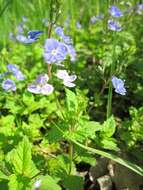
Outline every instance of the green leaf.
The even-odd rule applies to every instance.
[[[6,116],[2,116],[0,120],[0,133],[4,134],[6,136],[11,136],[14,131],[16,130],[15,127],[15,121],[14,123],[15,117],[12,115],[8,115]]]
[[[106,136],[107,137],[111,137],[115,132],[116,128],[116,124],[113,116],[112,116],[106,120],[103,124],[101,128],[101,134],[104,138]]]
[[[9,176],[5,175],[1,170],[0,173],[0,181],[1,179],[4,180],[8,180],[9,178]]]
[[[11,174],[13,175],[9,176],[9,180],[8,187],[9,185],[9,190],[22,190],[22,187],[20,187],[20,184],[18,184],[17,178],[15,174]]]
[[[78,176],[74,176],[70,175],[72,176],[67,176],[65,177],[63,182],[66,189],[67,190],[78,190],[76,189],[80,190],[83,190],[84,189],[83,178],[84,177]]]
[[[24,177],[25,176],[17,176],[14,174],[13,174],[9,176],[9,180],[8,187],[9,185],[9,190],[31,190],[31,186],[30,181],[29,179]]]
[[[67,108],[69,112],[74,112],[75,113],[76,112],[78,108],[78,104],[77,99],[75,93],[68,89],[66,89],[66,96]]]
[[[9,161],[13,168],[14,173],[19,174],[23,176],[31,177],[35,176],[38,172],[38,171],[35,166],[32,160],[31,155],[31,145],[27,138],[25,137],[24,137],[23,141],[18,144],[17,148],[8,153],[8,157]]]
[[[123,159],[119,157],[114,154],[110,153],[100,150],[86,146],[72,139],[69,140],[78,146],[92,153],[100,155],[110,159],[130,169],[136,173],[142,176],[143,176],[143,168],[135,164],[134,164],[127,160]]]
[[[80,125],[77,130],[77,133],[80,135],[85,137],[86,138],[94,138],[95,136],[95,132],[100,130],[101,128],[101,124],[98,122],[92,121],[88,121],[80,120]]]
[[[117,151],[120,149],[117,147],[116,140],[112,138],[110,138],[104,139],[106,138],[102,139],[100,143],[101,143],[102,147],[109,150],[113,150]]]
[[[30,127],[33,127],[38,128],[43,126],[43,120],[41,119],[39,114],[31,114],[28,119]]]
[[[41,178],[42,181],[40,190],[41,189],[42,190],[61,190],[61,188],[51,176],[48,175]]]

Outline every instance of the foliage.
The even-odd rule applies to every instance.
[[[1,27],[0,36],[0,141],[0,189],[7,190],[59,190],[63,189],[68,190],[83,190],[85,181],[84,177],[79,174],[82,168],[78,169],[79,164],[94,166],[99,156],[104,156],[124,166],[142,176],[143,176],[143,168],[141,164],[143,155],[142,147],[143,133],[143,86],[142,81],[143,69],[142,58],[143,40],[142,36],[143,28],[139,25],[142,21],[143,9],[139,10],[138,1],[115,1],[115,5],[124,12],[122,17],[112,17],[109,10],[112,5],[112,1],[88,0],[90,1],[81,0],[77,1],[73,0],[43,0],[19,1],[0,0],[0,23]],[[118,30],[114,31],[109,27],[109,19],[121,24],[121,31]],[[52,38],[52,42],[59,46],[55,51],[44,41],[49,38]],[[12,86],[7,91],[7,85],[3,82],[9,78],[14,82],[16,89]],[[117,80],[119,84],[112,85],[112,76],[118,76]],[[16,65],[18,69],[14,70],[8,68],[8,64]],[[29,30],[34,36],[31,43],[25,41],[30,39]],[[24,39],[23,41],[18,40],[17,35],[23,35]],[[57,73],[59,70],[63,72],[60,78]],[[50,92],[46,89],[50,86],[54,87]],[[47,61],[47,59],[53,61],[50,65]],[[60,27],[60,34],[55,30]],[[55,59],[47,56],[56,56],[56,64]],[[18,80],[22,75],[26,78]],[[126,153],[126,160],[122,157]],[[21,28],[22,26],[23,31],[19,32]],[[46,54],[45,59],[42,54]],[[58,50],[58,57],[56,54]]]

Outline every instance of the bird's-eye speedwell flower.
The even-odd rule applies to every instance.
[[[115,76],[112,77],[112,82],[114,89],[115,87],[115,92],[122,95],[126,95],[126,90],[124,86],[124,81],[120,79]]]
[[[52,63],[58,64],[65,60],[66,57],[68,52],[66,45],[63,43],[58,41],[58,40],[51,38],[49,40],[48,38],[45,42],[44,51],[45,49],[44,53],[44,57],[45,61],[49,64],[54,64]]]
[[[23,74],[20,70],[18,66],[14,64],[8,64],[7,67],[10,73],[11,71],[17,80],[21,80],[21,81],[25,79],[24,75]]]
[[[67,71],[65,70],[58,70],[56,74],[56,75],[58,78],[63,80],[63,84],[68,87],[74,87],[75,85],[73,82],[76,80],[77,76],[75,75],[69,75]]]
[[[3,81],[2,84],[2,88],[6,91],[16,91],[16,85],[14,81],[10,79],[7,79]]]
[[[44,32],[40,30],[32,30],[34,31],[30,31],[26,34],[28,35],[26,36],[22,34],[19,34],[19,32],[16,36],[16,40],[20,42],[25,44],[29,44],[34,42],[37,41],[38,37]]]
[[[121,27],[120,23],[116,21],[110,20],[108,20],[108,28],[113,31],[121,31],[122,28]]]
[[[112,17],[119,17],[123,16],[123,14],[120,9],[116,6],[114,6],[114,5],[110,7],[109,12],[110,13]]]
[[[28,91],[35,94],[39,94],[48,95],[52,93],[54,89],[55,88],[51,85],[47,83],[49,79],[47,75],[45,74],[43,75],[39,75],[36,80],[32,83],[28,85]]]

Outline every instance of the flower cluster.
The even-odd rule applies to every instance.
[[[121,29],[121,24],[117,21],[112,18],[118,18],[119,18],[123,16],[123,12],[116,6],[112,5],[114,6],[112,6],[109,8],[109,12],[112,17],[111,19],[108,20],[108,28],[113,31],[121,31],[122,27]]]
[[[60,27],[56,27],[55,31],[56,33],[64,43],[67,49],[68,53],[69,57],[70,55],[70,60],[73,61],[77,60],[76,59],[76,53],[73,47],[73,43],[71,38],[69,36],[65,35],[62,28]]]
[[[113,76],[112,78],[112,82],[114,89],[115,87],[115,92],[122,95],[126,95],[126,90],[124,86],[124,82],[126,82],[120,79],[115,76]]]
[[[9,36],[11,40],[15,41],[16,40],[20,42],[25,44],[29,44],[34,42],[37,41],[37,40],[42,33],[43,35],[43,31],[39,30],[34,30],[27,32],[27,35],[23,34],[26,32],[24,31],[29,29],[28,28],[25,23],[27,22],[27,18],[26,17],[22,17],[22,22],[18,25],[16,29],[17,29],[17,32],[16,37],[11,31],[9,35]]]

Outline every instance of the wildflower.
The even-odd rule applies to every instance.
[[[113,31],[121,31],[122,28],[121,27],[120,23],[116,21],[110,20],[108,20],[108,28]]]
[[[33,93],[35,94],[39,94],[48,95],[52,93],[54,89],[55,88],[51,85],[47,83],[49,79],[49,77],[45,74],[43,75],[39,75],[35,81],[33,83],[29,84],[28,89],[28,91]]]
[[[138,3],[136,12],[140,15],[142,15],[143,13],[143,4],[139,4]]]
[[[34,31],[30,31],[26,34],[28,35],[26,36],[22,34],[19,34],[19,32],[16,36],[16,40],[23,43],[28,44],[35,42],[38,38],[43,32],[44,31],[36,30],[32,30]]]
[[[44,50],[45,48],[44,55],[45,61],[49,64],[56,63],[54,64],[58,64],[60,63],[64,60],[65,60],[66,57],[68,52],[67,49],[66,45],[63,43],[56,40],[57,39],[49,38],[51,39],[47,39],[45,42]]]
[[[56,26],[55,32],[58,36],[63,37],[64,35],[62,27],[58,26],[57,28]]]
[[[37,180],[34,184],[34,185],[32,189],[33,190],[39,189],[41,186],[41,180]]]
[[[123,14],[120,9],[116,6],[114,6],[114,5],[110,7],[109,12],[110,13],[112,17],[119,17],[123,16]]]
[[[31,30],[33,31],[29,31],[28,34],[28,38],[33,39],[38,39],[38,38],[42,33],[43,35],[43,31],[39,30]]]
[[[73,43],[72,38],[71,40],[70,36],[65,35],[62,28],[60,27],[56,27],[55,31],[56,33],[61,39],[64,43],[66,48],[67,48],[67,53],[70,57],[71,62],[72,61],[75,61],[76,59],[76,53],[72,45]]]
[[[7,67],[9,71],[13,73],[13,74],[17,80],[24,80],[25,78],[22,72],[20,71],[18,66],[14,64],[8,64]]]
[[[32,39],[20,34],[16,35],[16,40],[20,42],[25,44],[29,44],[34,42],[38,39]]]
[[[2,88],[6,91],[16,91],[16,85],[14,81],[10,79],[7,79],[3,81],[2,84]]]
[[[72,62],[76,60],[76,53],[72,45],[67,45],[68,52],[70,57],[70,59]]]
[[[124,81],[120,79],[115,76],[112,77],[112,82],[114,89],[115,87],[115,92],[122,95],[126,95],[126,90],[124,86]]]
[[[72,82],[76,80],[77,76],[75,75],[69,75],[67,71],[65,70],[58,70],[56,74],[56,75],[58,78],[63,80],[63,84],[68,87],[73,87],[76,85]]]

